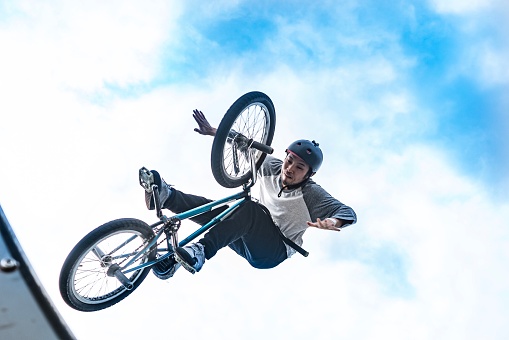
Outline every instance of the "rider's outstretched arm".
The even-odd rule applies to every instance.
[[[197,123],[199,127],[193,130],[203,135],[207,135],[214,136],[216,135],[217,129],[211,126],[207,119],[205,117],[202,111],[196,109],[194,110],[193,111],[193,117]]]

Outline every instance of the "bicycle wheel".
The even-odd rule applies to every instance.
[[[112,306],[125,298],[138,287],[150,271],[150,267],[141,268],[125,273],[130,269],[154,259],[156,252],[155,246],[139,257],[130,265],[125,268],[127,262],[142,250],[154,236],[152,229],[144,222],[136,219],[119,219],[107,223],[95,229],[82,239],[69,254],[62,267],[59,280],[60,293],[65,302],[71,307],[80,311],[96,311]],[[118,267],[119,266],[133,285],[127,289],[115,276],[109,276],[107,271]]]
[[[270,146],[274,135],[276,119],[274,106],[270,98],[265,93],[253,91],[245,94],[235,101],[222,119],[219,125],[212,145],[211,158],[212,173],[219,184],[227,188],[232,188],[237,187],[247,182],[251,177],[251,166],[248,155],[248,149],[246,145],[241,145],[235,142],[235,135],[239,134],[260,143]],[[260,167],[267,154],[257,150],[255,154],[256,166],[256,170]]]

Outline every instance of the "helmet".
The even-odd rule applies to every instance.
[[[317,172],[321,165],[323,161],[323,155],[318,143],[314,141],[304,140],[297,140],[291,144],[286,150],[287,153],[291,152],[295,154],[306,162],[310,167],[310,171],[313,173]]]

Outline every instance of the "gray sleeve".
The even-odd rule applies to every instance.
[[[316,221],[317,218],[323,219],[328,218],[338,218],[347,221],[342,227],[342,228],[356,223],[357,219],[356,214],[352,208],[342,203],[333,197],[320,186],[314,182],[310,180],[303,188],[304,199],[309,211],[312,221]]]

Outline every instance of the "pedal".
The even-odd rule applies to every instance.
[[[147,168],[143,167],[139,169],[139,182],[146,192],[151,193],[153,189],[152,188],[153,184],[155,183],[153,174],[147,169]]]

